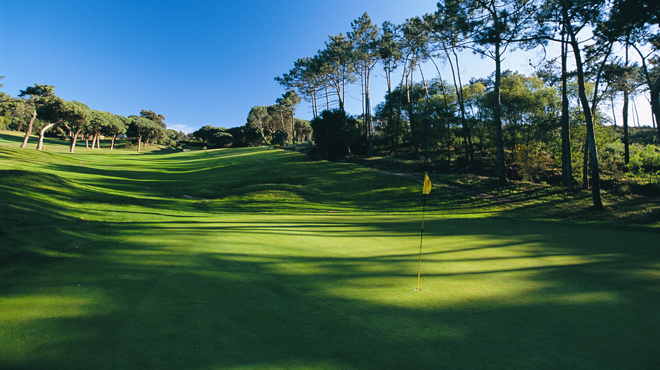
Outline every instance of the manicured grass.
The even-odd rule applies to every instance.
[[[348,164],[310,161],[301,154],[263,149],[234,149],[188,153],[83,151],[75,154],[16,149],[0,132],[0,369],[145,369],[477,369],[548,368],[595,369],[650,369],[660,367],[657,345],[660,341],[660,257],[657,228],[616,228],[606,222],[574,226],[566,222],[534,221],[514,214],[525,206],[505,205],[436,187],[427,200],[421,290],[415,293],[419,247],[421,184],[402,177],[382,174]]]

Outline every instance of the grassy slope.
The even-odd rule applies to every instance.
[[[660,254],[657,249],[657,232],[652,228],[615,228],[610,224],[572,225],[559,222],[530,222],[516,216],[515,210],[525,211],[530,204],[503,206],[437,187],[427,203],[432,215],[426,218],[421,292],[415,293],[419,241],[419,186],[415,181],[338,163],[311,162],[301,155],[281,151],[237,149],[188,153],[149,152],[143,154],[84,150],[69,156],[54,140],[43,153],[17,149],[16,139],[0,132],[0,369],[170,368],[175,369],[317,368],[321,369],[446,368],[658,368],[659,331]]]

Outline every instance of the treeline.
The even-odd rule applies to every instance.
[[[600,188],[601,157],[605,156],[605,148],[616,138],[603,109],[617,110],[615,102],[621,102],[623,160],[627,166],[630,161],[629,115],[634,95],[645,94],[650,102],[654,125],[660,139],[660,126],[656,125],[660,115],[660,39],[657,32],[660,19],[660,4],[647,0],[552,0],[474,1],[444,0],[439,2],[435,12],[412,18],[399,25],[385,22],[378,28],[366,13],[353,22],[349,32],[330,37],[316,55],[298,59],[291,70],[276,79],[284,88],[295,91],[312,106],[314,138],[326,155],[339,156],[357,153],[371,155],[374,150],[407,151],[430,161],[439,159],[473,165],[494,157],[497,177],[504,185],[510,176],[507,163],[551,160],[561,167],[563,183],[571,191],[576,184],[574,173],[581,169],[584,186],[591,188],[595,208],[602,208]],[[512,49],[543,50],[547,56],[531,77],[501,69],[504,52]],[[465,50],[493,61],[493,71],[489,78],[465,81],[461,60]],[[385,74],[388,90],[383,102],[371,113],[370,78],[378,67]],[[354,84],[361,86],[362,113],[356,119],[345,112],[347,88]],[[556,55],[548,55],[549,44],[556,44],[560,52]],[[439,64],[449,66],[450,76],[442,77]],[[436,70],[431,76],[421,68],[422,64]]]
[[[54,86],[36,84],[21,91],[16,99],[0,91],[0,129],[5,129],[26,132],[21,148],[27,147],[29,138],[34,132],[39,134],[37,149],[43,151],[43,140],[46,136],[63,138],[70,141],[70,152],[74,152],[77,140],[84,139],[87,147],[100,148],[99,142],[102,137],[111,138],[110,150],[115,149],[115,141],[118,137],[131,139],[139,152],[144,144],[156,143],[181,149],[188,148],[220,148],[232,146],[255,146],[267,143],[275,145],[283,145],[294,138],[299,141],[311,140],[311,127],[309,122],[294,117],[295,107],[301,101],[295,92],[289,91],[279,98],[276,105],[254,108],[250,113],[246,125],[229,129],[207,125],[190,134],[168,129],[163,115],[150,110],[142,110],[139,115],[124,116],[91,109],[85,104],[77,101],[67,101],[55,95]]]
[[[301,99],[295,91],[289,90],[280,97],[276,99],[276,104],[267,106],[255,106],[249,111],[246,124],[239,129],[243,132],[247,133],[246,139],[250,146],[262,144],[282,145],[293,142],[298,142],[311,141],[312,129],[309,121],[295,118],[295,111]]]
[[[62,137],[70,140],[70,152],[73,153],[78,139],[84,139],[88,148],[91,138],[91,149],[100,148],[99,142],[101,137],[111,137],[110,151],[114,149],[116,137],[129,137],[137,144],[137,150],[140,151],[143,144],[154,143],[173,146],[177,141],[187,139],[187,134],[166,128],[165,117],[150,110],[142,110],[139,115],[132,115],[127,117],[107,112],[90,109],[86,104],[75,101],[67,101],[55,95],[54,86],[36,84],[20,91],[18,98],[13,98],[4,93],[0,93],[0,127],[7,129],[19,131],[25,131],[25,136],[20,148],[25,148],[33,132],[38,132],[39,137],[36,150],[44,150],[43,142],[44,136]]]

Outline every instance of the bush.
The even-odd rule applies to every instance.
[[[263,139],[259,131],[246,125],[242,126],[228,129],[227,132],[232,135],[233,139],[232,146],[235,147],[251,147],[258,146],[262,143]]]
[[[11,117],[4,116],[0,116],[0,129],[3,130],[9,130],[9,126],[12,120]]]
[[[542,153],[531,146],[527,145],[517,145],[514,155],[514,164],[519,167],[520,176],[526,181],[533,181],[538,180],[545,167],[546,159]]]
[[[208,147],[213,148],[225,148],[231,146],[233,142],[233,136],[227,132],[223,131],[215,132],[208,140]]]
[[[272,140],[271,138],[270,144],[276,146],[282,146],[287,142],[288,134],[285,130],[279,130],[275,131],[272,135]]]
[[[660,170],[660,149],[654,145],[643,146],[645,145],[632,144],[630,147],[629,171],[634,172],[654,172]]]
[[[368,144],[366,140],[361,134],[357,120],[353,117],[340,110],[324,110],[320,116],[313,119],[311,123],[315,145],[313,152],[325,159],[336,159],[352,154],[364,154]]]

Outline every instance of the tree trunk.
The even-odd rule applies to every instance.
[[[631,46],[635,48],[639,55],[642,63],[642,68],[647,84],[649,88],[650,96],[650,100],[652,111],[653,118],[652,121],[656,122],[656,127],[658,131],[658,139],[660,142],[660,78],[658,78],[654,81],[652,81],[645,60],[646,59],[639,48],[633,43]]]
[[[79,135],[82,129],[82,128],[80,129],[74,133],[72,132],[71,140],[70,153],[74,153],[76,143],[78,135]]]
[[[111,142],[111,146],[110,150],[113,150],[115,142],[116,136],[118,135],[114,134],[116,135],[113,135]]]
[[[365,76],[364,65],[360,66],[362,69],[360,72],[361,95],[362,115],[364,127],[363,132],[363,133],[366,137],[368,134],[366,127],[366,119],[365,100],[366,96],[365,91]]]
[[[295,138],[296,137],[295,132],[295,124],[294,111],[292,107],[291,112],[291,128],[292,142],[294,137]]]
[[[368,69],[366,73],[365,94],[365,113],[367,121],[368,137],[369,142],[368,155],[371,156],[373,149],[373,126],[371,113],[370,100],[370,91],[369,87],[370,81],[370,72]]]
[[[622,119],[623,123],[624,139],[623,137],[624,145],[624,162],[627,166],[629,162],[629,124],[628,120],[629,110],[629,101],[628,82],[626,77],[626,85],[623,92],[623,98]],[[625,57],[625,67],[627,70],[629,60],[628,49],[628,44],[626,44]]]
[[[426,125],[427,135],[426,140],[425,157],[426,162],[430,162],[430,144],[431,122],[430,115],[431,104],[427,87],[423,73],[423,71],[420,64],[420,72],[422,79],[423,84],[425,91],[425,96],[427,104],[427,115],[426,119],[427,123]]]
[[[386,74],[387,86],[388,86],[387,95],[389,97],[390,101],[388,112],[388,126],[390,126],[393,122],[393,101],[391,85],[391,74],[388,69],[385,70]],[[395,143],[394,141],[391,150],[393,150]]]
[[[408,76],[406,72],[406,65],[404,62],[404,70],[402,74],[402,77],[399,88],[400,93],[399,96],[399,100],[397,106],[397,115],[395,139],[396,141],[396,149],[399,150],[399,138],[403,138],[405,136],[405,132],[403,128],[402,116],[404,108],[403,107],[404,103],[403,101],[404,97],[403,93],[404,83],[404,77],[406,85],[406,92],[407,90]]]
[[[49,123],[51,124],[48,124],[41,129],[39,133],[39,139],[38,143],[37,150],[43,150],[43,141],[45,132],[47,131],[55,125],[54,123]]]
[[[447,49],[445,47],[445,52],[447,56],[447,60],[449,61],[452,72],[452,76],[456,87],[457,99],[459,103],[459,107],[461,114],[461,123],[466,148],[466,159],[468,159],[470,164],[474,164],[475,161],[473,144],[472,144],[470,128],[467,122],[465,105],[460,72],[459,60],[456,51],[452,45],[452,52],[455,58],[457,73],[454,69],[453,63]]]
[[[498,160],[498,176],[500,184],[505,185],[509,182],[506,175],[505,158],[503,136],[503,130],[501,116],[500,84],[501,80],[501,61],[500,46],[499,42],[495,42],[495,61],[496,65],[494,89],[493,107],[494,113],[494,122],[496,130],[497,162]]]
[[[29,137],[31,134],[33,126],[33,124],[36,118],[37,114],[36,110],[33,112],[28,125],[24,139],[20,147],[21,148],[25,148],[28,142]]]
[[[629,96],[628,91],[624,88],[623,106],[622,111],[623,131],[624,153],[624,163],[627,165],[629,162],[629,129],[628,114],[629,110],[628,108],[629,100]]]
[[[581,56],[579,43],[577,42],[575,33],[569,21],[566,25],[570,40],[574,55],[577,69],[578,89],[580,99],[584,114],[587,127],[587,136],[586,141],[589,152],[591,175],[592,199],[595,209],[604,209],[600,193],[600,178],[598,158],[597,147],[595,140],[594,126],[592,114],[586,94],[584,79],[583,66]],[[569,19],[566,15],[565,19]],[[595,103],[593,108],[595,111]]]
[[[313,93],[313,117],[316,118],[317,118],[319,114],[318,109],[318,101],[316,89]]]
[[[567,90],[567,46],[565,39],[564,30],[562,30],[561,60],[562,66],[562,110],[561,123],[562,127],[561,131],[562,145],[562,177],[565,185],[568,191],[574,191],[572,168],[571,148],[570,139],[569,104]]]
[[[415,151],[415,155],[419,153],[415,132],[414,121],[414,116],[413,105],[410,96],[410,87],[412,86],[413,74],[413,68],[411,64],[410,75],[410,86],[409,83],[408,78],[406,78],[406,87],[407,101],[409,120],[410,126],[413,145]]]
[[[142,135],[139,135],[138,138],[138,142],[137,151],[140,152],[141,150],[141,141]]]
[[[656,126],[658,130],[658,139],[660,142],[660,77],[651,85],[650,93],[651,99],[651,104],[654,117],[655,115]]]
[[[583,185],[583,189],[587,190],[590,188],[589,183],[588,168],[590,167],[588,166],[589,160],[589,152],[588,137],[585,137],[584,147],[583,152],[583,169],[582,173]]]
[[[344,102],[342,98],[342,94],[341,87],[338,85],[336,88],[338,96],[339,109],[343,112],[345,113],[345,111]]]

